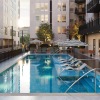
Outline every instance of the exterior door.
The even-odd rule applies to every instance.
[[[95,55],[96,47],[96,41],[97,40],[93,39],[93,51],[94,51],[93,55]]]

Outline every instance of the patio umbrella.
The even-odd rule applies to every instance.
[[[53,45],[59,45],[59,44],[64,42],[64,40],[59,39],[55,41],[54,40]]]
[[[66,47],[71,46],[87,46],[89,45],[84,42],[82,42],[78,40],[73,39],[71,40],[67,40],[63,42],[58,42],[58,45],[61,46],[68,46]]]
[[[42,43],[42,41],[36,39],[31,41],[29,42],[31,43]]]

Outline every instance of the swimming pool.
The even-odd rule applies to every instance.
[[[80,71],[70,70],[66,70],[61,73],[62,69],[62,68],[59,63],[54,61],[54,58],[58,58],[60,57],[65,59],[70,57],[67,55],[51,55],[41,54],[35,55],[35,54],[33,55],[29,55],[27,56],[23,59],[19,61],[6,70],[4,72],[0,73],[0,93],[65,93],[68,88],[80,77],[85,73],[87,73],[90,69],[86,67],[86,68]],[[98,72],[95,76],[95,74],[94,71],[92,71],[87,74],[81,79],[72,86],[67,92],[70,93],[100,93],[100,76]],[[62,76],[59,77],[59,76],[60,72]]]

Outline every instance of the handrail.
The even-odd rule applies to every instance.
[[[89,71],[79,78],[66,90],[65,93],[69,91],[70,88],[74,85],[81,79],[89,73],[96,70],[96,69],[96,68]]]
[[[58,48],[54,53],[52,52],[53,55],[56,53],[60,51],[59,50]]]
[[[61,81],[66,85],[67,85],[66,82],[61,79],[59,75],[58,78],[60,78]],[[79,92],[75,90],[73,90],[76,92]]]

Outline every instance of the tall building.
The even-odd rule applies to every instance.
[[[86,0],[86,9],[87,7],[86,12],[87,12],[86,15],[86,23],[84,25],[80,26],[80,30],[79,33],[83,35],[85,35],[85,41],[89,44],[88,48],[90,49],[88,50],[94,50],[94,54],[97,55],[99,54],[100,46],[100,0]]]
[[[14,45],[18,45],[19,43],[18,28],[18,20],[20,16],[20,0],[0,0],[0,48],[7,48],[12,46],[12,44]],[[11,31],[13,27],[13,37],[11,33]],[[13,39],[13,44],[12,42]]]
[[[36,33],[41,23],[49,23],[51,25],[52,29],[52,30],[54,33],[54,40],[63,39],[64,41],[67,37],[66,33],[67,35],[66,29],[68,25],[69,27],[69,0],[30,0],[30,38],[33,39],[37,38]]]

